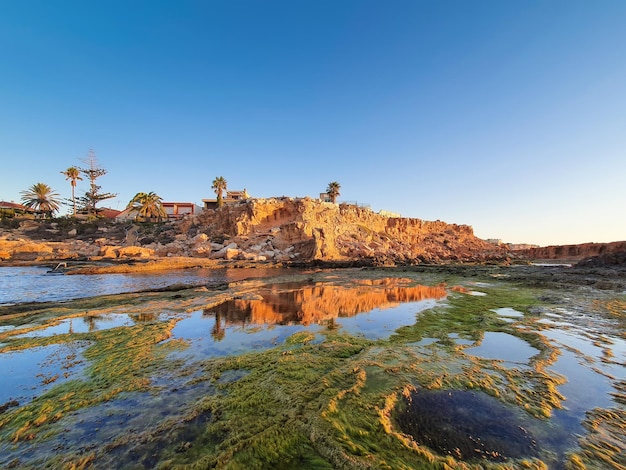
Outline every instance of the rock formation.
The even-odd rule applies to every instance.
[[[252,199],[213,210],[206,210],[197,216],[159,224],[118,223],[99,221],[90,225],[49,223],[42,221],[25,221],[17,229],[0,231],[0,259],[12,261],[39,261],[65,259],[108,259],[162,257],[191,257],[215,259],[302,263],[329,261],[378,265],[429,263],[448,261],[481,261],[506,259],[506,250],[477,238],[470,226],[408,218],[389,217],[355,205],[327,203],[307,198]]]
[[[327,203],[311,199],[278,198],[274,199],[254,199],[235,205],[226,206],[217,211],[205,211],[197,218],[198,230],[207,236],[207,241],[212,240],[210,256],[239,259],[289,261],[361,261],[368,260],[375,264],[387,264],[430,262],[438,262],[443,260],[474,261],[504,256],[504,251],[474,236],[470,226],[449,224],[440,221],[430,222],[417,219],[389,217],[375,213],[369,209],[353,205]],[[196,253],[204,249],[201,243],[194,246]]]
[[[519,250],[511,252],[516,256],[530,259],[553,260],[578,261],[588,258],[604,255],[626,252],[626,241],[606,243],[588,243],[573,245],[557,245]]]

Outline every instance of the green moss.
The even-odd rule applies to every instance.
[[[311,341],[315,338],[315,335],[307,331],[303,331],[295,334],[288,338],[286,342],[288,343],[286,344],[305,344]]]
[[[159,344],[169,337],[175,321],[166,322],[137,324],[131,327],[117,328],[92,333],[23,339],[13,347],[21,349],[45,345],[63,341],[85,340],[92,343],[84,352],[85,358],[90,361],[85,380],[74,380],[58,385],[26,405],[12,410],[2,415],[0,421],[0,439],[10,441],[33,440],[41,433],[48,431],[48,426],[64,417],[68,413],[112,399],[121,393],[148,389],[150,382],[150,373],[154,371],[155,361],[163,357],[170,351],[184,346],[178,342]]]
[[[546,468],[539,459],[526,459],[505,464],[460,462],[449,456],[439,455],[397,432],[392,415],[403,393],[413,388],[482,390],[537,417],[547,416],[563,402],[556,388],[563,380],[547,369],[558,353],[536,329],[521,330],[502,320],[493,310],[508,307],[528,314],[519,322],[532,322],[531,308],[538,304],[537,292],[501,283],[479,288],[486,296],[451,293],[447,300],[434,308],[417,313],[415,324],[401,329],[387,340],[371,341],[327,330],[321,333],[297,332],[282,345],[265,351],[192,363],[183,370],[166,355],[174,349],[186,347],[184,343],[167,341],[174,322],[139,322],[133,326],[76,335],[23,339],[5,335],[5,350],[81,340],[90,343],[83,356],[90,362],[84,379],[60,384],[27,405],[0,415],[0,439],[7,440],[43,439],[60,430],[59,421],[70,412],[95,405],[128,392],[154,390],[149,379],[158,372],[168,371],[179,376],[194,374],[188,384],[207,385],[205,395],[186,404],[181,416],[163,421],[158,427],[123,434],[105,449],[97,449],[88,456],[67,454],[62,462],[79,465],[106,460],[108,454],[115,451],[129,460],[134,455],[157,455],[157,468],[275,468],[375,468],[386,469],[435,468]],[[233,283],[228,293],[204,293],[182,290],[175,299],[164,293],[115,296],[112,303],[99,299],[64,305],[63,315],[112,311],[155,312],[169,309],[186,310],[252,291],[260,284]],[[479,342],[487,331],[502,331],[520,338],[540,351],[526,369],[507,368],[497,361],[480,360],[464,353],[461,344],[449,335]],[[338,281],[347,284],[355,280],[382,275],[372,271],[350,271]],[[438,341],[425,347],[419,340],[435,337]],[[572,466],[584,457],[572,456],[570,462]],[[313,344],[313,340],[324,334],[325,341]],[[402,274],[414,280],[419,276],[411,272]],[[330,274],[310,275],[319,281]]]

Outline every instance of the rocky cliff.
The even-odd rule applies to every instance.
[[[515,256],[531,259],[556,260],[577,261],[589,258],[626,252],[626,241],[606,243],[588,243],[573,245],[558,245],[542,247],[538,247],[522,250],[512,251]]]
[[[313,199],[274,198],[270,199],[252,199],[215,210],[208,210],[193,218],[157,224],[109,223],[102,221],[73,226],[68,223],[23,222],[17,229],[0,232],[0,259],[12,261],[27,260],[52,260],[81,258],[100,259],[179,256],[218,259],[303,263],[320,261],[356,262],[375,265],[451,261],[482,261],[506,258],[506,251],[476,237],[470,226],[407,218],[389,217],[355,205],[326,203]]]
[[[280,198],[276,199],[253,199],[237,205],[228,206],[216,211],[206,211],[197,218],[201,232],[215,240],[226,239],[243,253],[257,253],[262,257],[286,260],[299,260],[303,261],[320,260],[335,261],[370,260],[375,263],[396,263],[438,262],[445,260],[468,261],[484,260],[505,255],[502,250],[474,236],[471,226],[450,224],[439,221],[430,222],[417,219],[388,217],[354,205],[326,203],[311,199]]]

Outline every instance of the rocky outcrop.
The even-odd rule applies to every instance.
[[[615,267],[623,269],[626,269],[626,250],[621,252],[615,252],[607,253],[582,260],[575,265],[578,267],[587,268],[610,267]]]
[[[327,203],[307,198],[274,198],[270,199],[252,199],[215,210],[207,210],[193,218],[159,224],[103,224],[88,231],[83,226],[63,228],[56,224],[46,228],[43,221],[28,222],[23,230],[0,232],[0,259],[11,260],[101,259],[114,259],[160,257],[190,257],[258,262],[306,263],[313,262],[342,262],[375,265],[414,264],[426,262],[504,260],[507,255],[506,250],[477,238],[470,226],[383,215],[355,205]]]
[[[55,251],[59,251],[56,244],[36,242],[23,239],[13,240],[6,240],[0,239],[0,260],[32,261],[43,257],[52,255]]]
[[[439,221],[433,222],[407,218],[389,217],[355,205],[326,203],[311,199],[276,198],[272,199],[253,199],[237,205],[227,206],[215,211],[206,211],[197,218],[198,229],[213,242],[211,256],[255,260],[300,261],[322,260],[327,261],[343,261],[368,260],[375,264],[386,264],[436,262],[445,260],[466,261],[481,261],[505,256],[504,250],[475,237],[471,226],[450,224]]]
[[[626,252],[626,241],[608,243],[588,243],[573,245],[558,245],[519,250],[512,252],[515,256],[529,259],[556,260],[579,261],[588,258],[617,253]]]

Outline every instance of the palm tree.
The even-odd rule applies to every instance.
[[[147,193],[140,192],[136,194],[128,204],[126,208],[133,212],[137,212],[139,218],[146,219],[155,219],[159,221],[163,218],[167,218],[167,214],[162,204],[162,198],[153,192]]]
[[[334,181],[330,183],[329,182],[326,192],[330,199],[332,203],[336,203],[336,199],[340,194],[340,185],[338,182]]]
[[[80,175],[80,171],[77,167],[73,166],[62,172],[61,173],[66,176],[66,180],[70,180],[72,191],[73,214],[76,218],[76,209],[75,192],[75,188],[77,184],[77,180],[82,180],[82,177]]]
[[[41,183],[36,183],[27,190],[21,192],[22,196],[21,199],[25,206],[31,208],[36,212],[40,214],[44,217],[52,217],[53,214],[59,210],[59,194],[54,192],[47,184]]]
[[[227,181],[221,176],[217,177],[213,180],[212,187],[213,191],[214,190],[217,195],[217,207],[221,207],[223,203],[222,196],[223,192],[227,190]]]

